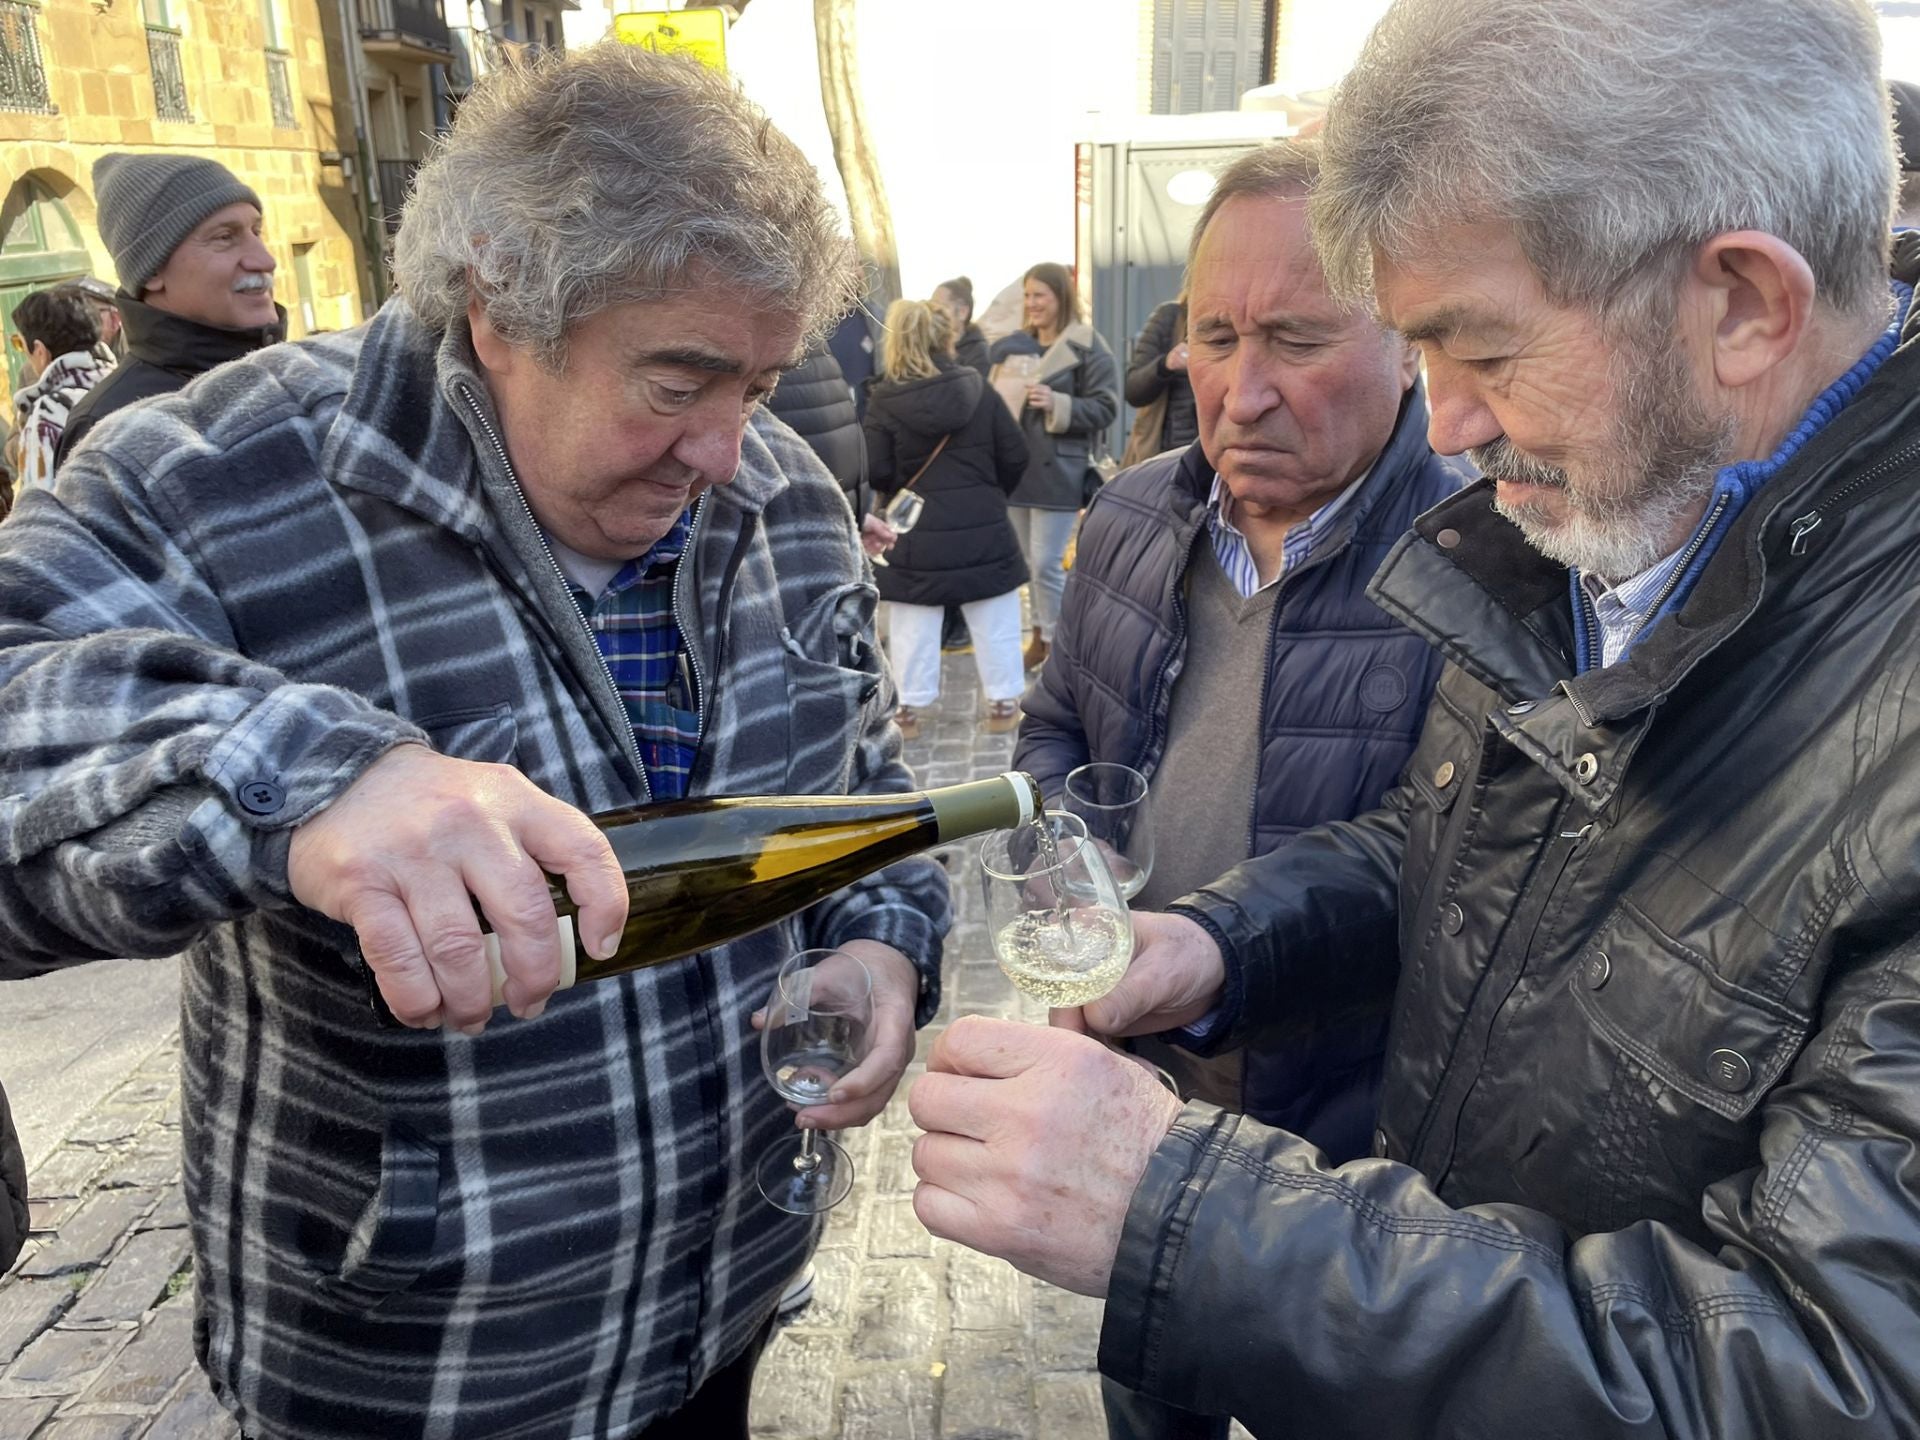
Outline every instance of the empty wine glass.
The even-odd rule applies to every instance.
[[[1095,762],[1075,768],[1065,779],[1061,808],[1083,819],[1090,837],[1100,846],[1123,898],[1130,900],[1140,892],[1151,875],[1155,856],[1147,777],[1131,767],[1112,762]]]
[[[987,836],[980,858],[992,942],[1002,970],[1019,990],[1054,1007],[1077,1007],[1105,995],[1117,984],[1132,956],[1133,941],[1129,911],[1102,853],[1079,816],[1051,809],[1031,825]]]
[[[900,536],[914,529],[924,510],[924,498],[911,489],[903,489],[897,493],[884,509],[881,518]],[[873,556],[873,563],[885,567],[888,563],[883,554]]]
[[[817,949],[795,953],[780,966],[767,1007],[761,1038],[762,1066],[776,1092],[795,1106],[825,1103],[833,1084],[853,1070],[867,1054],[871,1016],[871,976],[859,959],[839,950]],[[853,1185],[853,1163],[842,1145],[808,1128],[768,1149],[755,1172],[762,1195],[777,1208],[793,1214],[817,1214],[843,1201]]]

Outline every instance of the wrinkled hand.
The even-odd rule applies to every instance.
[[[1226,978],[1223,959],[1211,936],[1196,923],[1180,915],[1145,912],[1133,915],[1135,950],[1127,969],[1113,991],[1079,1009],[1051,1011],[1051,1023],[1062,1029],[1121,1037],[1151,1034],[1191,1024],[1207,1015],[1220,1001]]]
[[[881,554],[892,547],[898,539],[898,533],[876,514],[868,514],[862,521],[860,536],[862,548],[869,557]]]
[[[1045,411],[1051,408],[1054,392],[1050,386],[1043,384],[1033,384],[1028,387],[1026,398],[1028,408]]]
[[[796,1121],[800,1128],[826,1130],[853,1128],[866,1124],[885,1109],[914,1054],[914,1017],[919,994],[919,974],[905,954],[879,941],[851,939],[835,948],[862,961],[870,974],[872,1014],[868,1053],[858,1066],[832,1086],[828,1103],[799,1109]],[[765,1007],[750,1016],[754,1029],[764,1029]]]
[[[1184,342],[1170,349],[1165,361],[1166,368],[1172,372],[1185,372],[1189,367],[1189,345]]]
[[[956,1020],[934,1045],[926,1073],[910,1089],[910,1113],[925,1133],[916,1140],[911,1158],[921,1181],[913,1197],[916,1214],[931,1233],[1008,1260],[1028,1274],[1086,1295],[1105,1296],[1129,1204],[1149,1159],[1181,1110],[1181,1103],[1140,1066],[1082,1035],[979,1017]]]
[[[289,885],[300,903],[354,927],[364,956],[394,1017],[411,1027],[434,1028],[443,1021],[472,1035],[484,1028],[493,1008],[492,977],[474,904],[477,899],[499,941],[504,999],[516,1017],[536,1018],[559,981],[560,941],[546,874],[564,875],[587,947],[599,958],[611,954],[626,919],[625,879],[604,836],[580,811],[543,793],[512,767],[452,759],[418,745],[404,745],[381,757],[328,807],[293,831],[288,866]]]

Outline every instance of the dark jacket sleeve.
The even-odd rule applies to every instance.
[[[995,479],[1000,488],[1010,495],[1020,483],[1030,462],[1031,451],[1025,435],[997,394],[989,390],[983,397],[982,404],[992,415],[992,442]]]
[[[28,1189],[23,1153],[4,1090],[0,1090],[0,1275],[5,1272],[19,1253],[29,1230]]]
[[[868,471],[868,480],[873,492],[882,497],[890,495],[901,483],[895,472],[896,459],[892,432],[879,409],[870,399],[863,425]]]
[[[1920,1126],[1920,944],[1910,941],[1859,956],[1830,977],[1811,1041],[1759,1110],[1758,1165],[1717,1181],[1699,1198],[1712,1249],[1655,1222],[1573,1238],[1547,1216],[1512,1203],[1452,1209],[1417,1170],[1375,1159],[1332,1168],[1301,1139],[1243,1118],[1190,1104],[1150,1161],[1127,1215],[1105,1311],[1099,1366],[1111,1379],[1176,1405],[1235,1415],[1255,1433],[1384,1440],[1467,1434],[1482,1440],[1750,1437],[1754,1440],[1884,1440],[1920,1433],[1920,1312],[1911,1295],[1920,1262],[1920,1164],[1911,1141]]]
[[[1119,412],[1119,384],[1118,365],[1112,351],[1096,336],[1095,343],[1076,369],[1070,420],[1063,433],[1079,437],[1093,437],[1105,432]]]
[[[1177,302],[1168,302],[1155,308],[1134,343],[1125,384],[1125,396],[1128,403],[1137,407],[1144,406],[1159,398],[1166,389],[1172,372],[1166,368],[1165,360],[1173,345],[1172,337],[1179,308]]]
[[[1199,1050],[1211,1051],[1250,1043],[1272,1026],[1379,1002],[1397,983],[1399,877],[1412,795],[1403,785],[1388,793],[1380,808],[1351,820],[1316,827],[1279,849],[1246,861],[1168,908],[1200,923],[1220,946],[1228,975],[1222,1005]]]

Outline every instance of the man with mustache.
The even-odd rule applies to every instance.
[[[262,240],[263,210],[257,194],[219,163],[201,156],[116,153],[103,156],[93,167],[98,227],[115,263],[121,287],[113,300],[121,319],[127,356],[73,408],[55,460],[56,471],[75,447],[102,419],[143,399],[171,393],[220,364],[285,338],[286,311],[273,300],[274,258]]]
[[[395,242],[399,295],[362,328],[273,347],[120,417],[0,528],[0,978],[116,955],[183,956],[184,1181],[195,1241],[198,1358],[251,1440],[745,1440],[751,1376],[781,1290],[805,1264],[819,1227],[762,1199],[754,1163],[797,1122],[762,1073],[752,1015],[795,949],[832,946],[859,956],[874,980],[869,1056],[798,1121],[825,1130],[860,1125],[883,1109],[936,1005],[948,889],[935,860],[907,859],[758,935],[670,964],[565,990],[549,875],[565,880],[589,951],[611,955],[626,919],[627,888],[594,814],[693,794],[876,794],[910,789],[853,518],[832,475],[760,402],[859,291],[859,267],[810,165],[728,79],[693,61],[610,42],[490,75],[419,173]],[[366,969],[407,1028],[378,1028],[366,999]],[[505,975],[495,996],[481,914]]]
[[[1053,650],[1026,702],[1014,763],[1056,796],[1074,767],[1116,761],[1148,776],[1157,859],[1134,907],[1156,911],[1243,860],[1282,848],[1300,830],[1372,809],[1395,784],[1415,744],[1441,661],[1423,639],[1388,618],[1363,594],[1373,571],[1417,516],[1457,491],[1464,477],[1432,454],[1416,351],[1367,312],[1329,295],[1306,228],[1307,197],[1318,169],[1317,144],[1290,140],[1255,149],[1224,170],[1196,224],[1189,248],[1190,369],[1200,432],[1195,445],[1136,466],[1105,486],[1086,516]],[[1172,1075],[1181,1092],[1301,1133],[1339,1161],[1368,1153],[1387,1021],[1383,1003],[1204,1058],[1149,1035],[1133,1045]],[[1226,1436],[1228,1421],[1159,1413],[1153,1401],[1107,1386],[1112,1436]]]
[[[1377,604],[1433,642],[1448,661],[1404,781],[1379,809],[1240,866],[1138,924],[1139,951],[1119,989],[1083,1012],[1091,1031],[1129,1035],[1185,1026],[1202,1047],[1394,996],[1374,1156],[1339,1166],[1295,1134],[1172,1097],[1087,1036],[970,1019],[945,1032],[916,1088],[918,1210],[930,1228],[1107,1301],[1099,1363],[1112,1378],[1178,1406],[1227,1411],[1271,1437],[1896,1437],[1920,1425],[1920,580],[1920,326],[1911,314],[1920,237],[1893,234],[1895,155],[1875,14],[1851,0],[1396,0],[1333,101],[1310,218],[1329,279],[1423,349],[1436,450],[1474,454],[1490,477],[1419,518],[1372,583]]]

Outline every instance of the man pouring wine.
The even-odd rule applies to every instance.
[[[794,1119],[760,1074],[751,1015],[787,953],[828,946],[857,956],[873,978],[868,1058],[800,1119],[821,1130],[863,1124],[886,1103],[934,1006],[948,893],[938,865],[909,858],[836,892],[789,924],[658,967],[563,991],[549,874],[564,878],[589,955],[613,950],[627,914],[622,869],[587,813],[700,794],[876,794],[908,791],[852,515],[814,454],[758,404],[856,291],[857,271],[809,166],[728,81],[689,62],[613,45],[491,75],[417,178],[395,245],[400,296],[360,329],[268,350],[111,421],[0,534],[0,670],[7,800],[0,808],[0,976],[184,948],[185,1166],[197,1261],[200,1357],[219,1396],[253,1438],[745,1436],[746,1391],[777,1295],[808,1253],[815,1227],[762,1201],[751,1168]],[[407,1029],[378,1029],[367,1009],[357,953]],[[506,1014],[496,1014],[477,905],[497,940]]]

